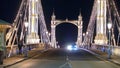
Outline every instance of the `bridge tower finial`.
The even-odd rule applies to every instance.
[[[53,20],[55,20],[56,17],[54,12],[55,12],[53,7],[52,19]]]
[[[68,18],[66,18],[66,22],[68,22]]]
[[[81,20],[82,20],[81,10],[80,8],[78,19]]]

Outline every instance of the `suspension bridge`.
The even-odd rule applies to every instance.
[[[120,51],[119,45],[120,31],[120,18],[118,10],[116,6],[116,2],[113,0],[94,0],[94,2],[90,18],[87,28],[86,32],[83,38],[83,23],[82,16],[81,12],[78,16],[78,20],[70,20],[66,19],[64,20],[56,19],[55,13],[53,11],[53,15],[51,17],[51,31],[49,34],[48,30],[44,16],[43,8],[41,2],[41,0],[22,0],[18,11],[13,23],[10,26],[12,27],[8,29],[6,34],[5,35],[5,42],[4,47],[8,48],[7,49],[6,56],[9,57],[13,55],[13,54],[17,52],[17,48],[21,47],[22,46],[18,44],[20,43],[30,48],[38,47],[39,46],[45,48],[57,48],[57,44],[55,35],[56,26],[63,23],[70,23],[77,26],[78,28],[78,34],[76,43],[79,48],[94,48],[99,49],[104,48],[108,49],[109,47],[113,48],[113,53],[117,54],[115,55],[120,55],[118,52]],[[2,35],[1,33],[1,35],[0,38]]]

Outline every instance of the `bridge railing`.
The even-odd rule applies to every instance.
[[[93,44],[95,45],[91,45],[91,47],[89,47],[89,48],[100,51],[108,53],[109,46],[107,45],[97,45]],[[120,47],[118,46],[111,46],[112,55],[115,55],[120,56]]]
[[[13,45],[12,49],[11,46],[6,46],[5,51],[5,56],[8,57],[14,56],[19,54],[19,50],[20,52],[18,45]],[[41,43],[37,44],[26,44],[22,45],[21,51],[22,55],[25,49],[24,45],[25,46],[27,46],[27,51],[29,51],[36,48],[40,48],[41,50],[44,49],[45,49],[45,45]],[[10,51],[11,51],[11,52],[10,53]]]

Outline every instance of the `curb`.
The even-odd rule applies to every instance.
[[[106,61],[106,59],[103,59],[103,57],[96,53],[87,49],[82,49],[94,55],[98,58],[104,61]]]
[[[35,56],[37,55],[35,55],[30,57],[24,58],[11,64],[5,65],[0,66],[0,68],[5,68],[16,64],[24,61],[34,57]],[[45,51],[48,51],[46,50],[42,50],[41,53]]]
[[[14,63],[6,65],[4,66],[3,64],[3,68],[4,68],[14,65],[21,62],[26,60],[30,58],[25,58],[23,59],[22,59]]]
[[[86,51],[87,51],[92,54],[96,56],[98,58],[104,61],[106,61],[106,60],[110,62],[119,66],[120,66],[120,63],[116,61],[114,61],[110,59],[103,59],[105,58],[96,53],[92,51],[87,49],[82,49]]]

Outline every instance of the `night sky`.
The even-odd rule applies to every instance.
[[[45,16],[45,20],[49,31],[50,31],[51,16],[54,10],[57,19],[61,19],[63,20],[67,18],[70,20],[77,20],[78,18],[78,16],[81,10],[81,13],[83,17],[83,32],[85,32],[88,24],[92,8],[93,4],[93,1],[95,0],[42,0],[43,10]],[[61,24],[56,27],[56,38],[60,45],[62,45],[66,44],[73,43],[76,41],[77,37],[77,28],[76,26],[72,24],[64,23],[65,24]],[[1,0],[0,5],[0,19],[4,20],[10,23],[12,23],[14,20],[20,5],[21,0]],[[120,10],[119,5],[120,7],[120,0],[115,0],[117,4],[118,9]]]

